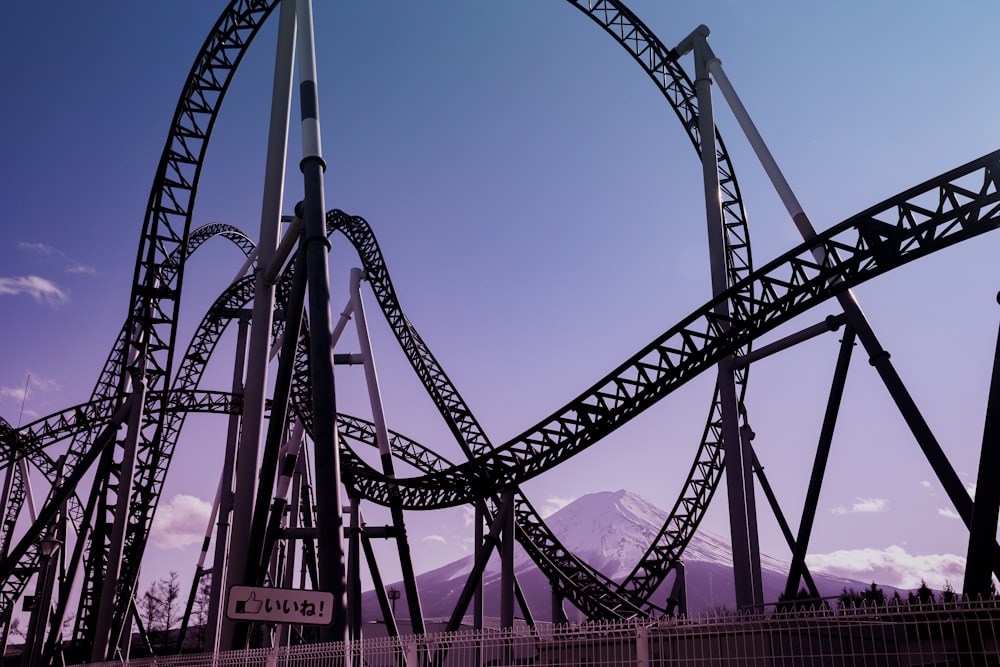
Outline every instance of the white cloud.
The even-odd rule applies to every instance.
[[[150,538],[156,546],[166,549],[175,549],[202,542],[212,508],[211,504],[194,496],[184,494],[174,495],[172,500],[166,505],[162,503],[158,506],[150,532]]]
[[[57,381],[32,374],[28,379],[27,393],[29,399],[35,394],[59,391],[61,387]],[[25,400],[25,385],[17,387],[8,387],[4,386],[0,387],[0,398],[8,398],[20,403]],[[26,408],[26,415],[28,411]]]
[[[949,519],[960,519],[961,517],[958,513],[953,510],[949,508],[940,508],[936,511],[938,515]]]
[[[553,496],[548,496],[545,500],[543,504],[539,509],[539,513],[543,518],[548,517],[572,502],[577,498],[573,497],[565,498]]]
[[[436,534],[433,534],[422,537],[422,541],[429,542],[437,542],[443,544],[447,544],[448,540],[443,536]]]
[[[78,274],[85,274],[92,275],[97,273],[97,270],[93,267],[74,262],[67,266],[65,270],[69,273]]]
[[[829,512],[836,515],[840,515],[864,513],[878,513],[888,511],[888,499],[882,498],[865,498],[858,497],[849,509],[843,505],[837,505],[829,509]]]
[[[23,387],[16,388],[6,387],[0,387],[0,397],[2,397],[14,399],[19,402],[23,400],[25,395],[25,391]]]
[[[14,295],[27,294],[40,303],[45,302],[55,307],[69,301],[69,294],[52,281],[36,276],[0,277],[0,295]]]
[[[921,487],[929,489],[932,488],[932,484],[930,481],[926,480],[922,480],[920,483]]]
[[[888,507],[888,499],[882,498],[857,498],[852,507],[852,513],[877,513],[887,511]]]
[[[964,577],[965,557],[952,554],[936,554],[914,555],[896,544],[884,549],[865,549],[841,550],[826,554],[814,554],[806,557],[807,564],[815,572],[821,572],[865,582],[871,582],[903,589],[917,589],[923,579],[931,588],[942,589],[947,582],[959,587]]]
[[[45,257],[49,257],[53,256],[61,258],[68,262],[65,270],[69,273],[80,274],[96,274],[97,272],[95,268],[81,263],[75,260],[59,249],[43,243],[19,242],[18,247],[22,250],[34,253]]]
[[[463,510],[463,525],[466,527],[470,527],[474,525],[476,512],[474,508],[470,507],[464,507]]]
[[[44,256],[50,256],[54,255],[61,256],[65,255],[61,251],[44,243],[18,242],[18,248]]]

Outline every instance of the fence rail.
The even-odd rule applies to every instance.
[[[990,601],[924,605],[896,605],[749,614],[728,614],[689,618],[647,619],[595,624],[544,626],[529,630],[486,630],[398,637],[379,637],[344,643],[307,645],[205,654],[189,654],[100,663],[96,667],[226,667],[236,665],[251,667],[317,666],[420,667],[536,666],[645,667],[664,666],[741,665],[777,667],[808,666],[833,666],[1000,665],[1000,602]]]

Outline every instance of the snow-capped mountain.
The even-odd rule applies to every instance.
[[[666,520],[667,512],[627,490],[586,494],[545,519],[548,525],[566,548],[580,559],[612,579],[621,580],[630,573]],[[696,614],[722,608],[735,609],[731,546],[726,538],[706,530],[699,530],[692,539],[684,553],[689,613]],[[473,566],[473,556],[467,556],[417,577],[424,617],[446,617],[450,615],[467,576]],[[515,558],[515,571],[535,619],[546,620],[550,618],[551,600],[548,582],[527,555],[518,547]],[[762,576],[765,600],[776,601],[784,588],[788,565],[762,554]],[[500,567],[499,559],[494,556],[484,574],[485,614],[498,615]],[[843,579],[813,575],[822,595],[836,595],[845,587],[860,589],[866,584]],[[654,602],[663,605],[671,585],[669,581],[654,594]],[[363,603],[366,610],[375,610],[374,592],[368,591]],[[400,617],[406,617],[405,598],[396,608]],[[395,585],[402,592],[401,583]]]
[[[623,578],[629,574],[667,519],[667,512],[628,490],[620,490],[615,492],[601,492],[583,496],[547,519],[547,523],[563,544],[589,564],[614,579]],[[703,529],[696,534],[685,551],[684,562],[695,561],[733,566],[730,542],[717,534]],[[786,571],[788,566],[762,555],[766,567]]]

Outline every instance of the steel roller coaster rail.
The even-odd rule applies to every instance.
[[[1000,226],[1000,152],[991,153],[888,199],[815,236],[761,268],[753,268],[745,210],[729,155],[720,137],[713,142],[721,203],[726,289],[543,420],[500,445],[492,441],[401,307],[373,230],[363,218],[332,209],[326,216],[327,233],[344,235],[357,251],[365,280],[404,353],[467,460],[455,463],[400,433],[389,433],[388,449],[416,473],[405,477],[366,464],[361,448],[380,447],[377,425],[354,416],[336,416],[347,495],[400,511],[475,505],[488,526],[512,512],[518,541],[550,581],[554,591],[595,621],[665,612],[650,596],[669,576],[698,527],[724,473],[723,403],[717,387],[694,460],[666,522],[630,575],[615,582],[580,560],[561,544],[518,486],[579,454],[696,377],[729,359],[747,357],[755,339],[855,286],[932,253]],[[151,192],[137,255],[128,314],[89,400],[16,429],[0,418],[0,449],[7,481],[0,548],[0,619],[7,620],[42,561],[42,546],[60,520],[75,525],[76,542],[68,551],[68,580],[81,582],[61,590],[51,627],[57,627],[76,600],[72,645],[92,648],[99,635],[104,603],[113,646],[128,624],[150,527],[186,416],[194,411],[241,416],[244,406],[240,393],[202,390],[198,385],[222,335],[254,299],[254,275],[237,280],[213,302],[180,358],[177,327],[187,259],[203,244],[218,237],[232,242],[253,262],[254,242],[236,227],[217,222],[192,230],[193,207],[207,146],[232,77],[262,25],[280,3],[260,0],[233,0],[216,23],[192,67],[176,109]],[[697,90],[678,59],[621,1],[571,2],[631,54],[662,93],[689,136],[697,157],[704,160]],[[271,340],[278,346],[288,332],[299,331],[285,349],[291,350],[289,427],[296,420],[312,433],[312,390],[308,327],[275,321]],[[30,527],[14,533],[26,497],[23,460],[50,482],[50,491]],[[298,267],[290,261],[277,278],[277,310],[293,313]],[[454,630],[466,610],[476,582],[471,576],[448,626]],[[254,568],[270,559],[276,533],[269,529],[265,550],[251,554]],[[746,392],[749,363],[734,369],[739,401]],[[136,420],[134,451],[119,430]],[[117,574],[113,597],[104,593],[110,566]],[[64,454],[55,459],[47,452],[68,441]],[[277,396],[270,415],[284,414]],[[128,519],[115,516],[120,507],[128,507]],[[56,632],[45,648],[51,656]]]

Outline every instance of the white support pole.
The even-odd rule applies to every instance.
[[[756,519],[754,513],[753,484],[746,484],[751,459],[740,438],[738,400],[732,354],[718,364],[718,382],[732,546],[737,607],[741,609],[753,609],[763,604]],[[718,296],[729,288],[727,268],[724,224],[721,203],[716,136],[708,62],[712,55],[707,46],[708,29],[701,26],[678,46],[677,51],[683,53],[693,49],[696,69],[695,87],[699,111],[698,125],[701,143],[702,168],[706,206],[713,295]],[[721,327],[729,328],[730,310],[728,301],[720,301],[714,311]]]
[[[869,357],[870,364],[875,368],[958,513],[967,526],[971,526],[973,505],[972,500],[891,361],[889,352],[885,350],[862,310],[860,304],[852,290],[837,290],[835,296]],[[811,241],[817,236],[814,228],[723,70],[721,61],[715,57],[707,43],[708,29],[702,26],[695,33],[702,33],[699,46],[704,52],[708,69],[717,81],[741,128],[747,137],[804,241]],[[829,265],[830,259],[824,247],[816,246],[810,250],[820,265]],[[835,284],[840,280],[835,278],[831,282]]]
[[[395,478],[393,458],[375,361],[370,339],[360,287],[363,272],[358,268],[352,268],[350,277],[351,302],[365,373],[372,415],[383,473],[391,479]],[[395,531],[395,538],[407,601],[413,634],[423,635],[425,630],[416,579],[402,508],[394,488],[390,497],[390,511]]]
[[[264,280],[277,248],[284,181],[296,38],[296,9],[294,0],[283,0],[280,10],[272,94],[272,100],[259,238],[257,243],[258,261],[255,270],[255,290],[243,406],[243,414],[236,463],[236,479],[231,526],[231,541],[225,590],[244,583],[249,556],[246,542],[251,530],[267,383],[267,374],[274,305],[274,286]],[[222,618],[222,649],[241,648],[229,645],[233,638],[234,622]]]

